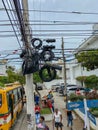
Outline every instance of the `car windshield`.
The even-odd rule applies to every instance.
[[[2,95],[0,93],[0,108],[2,105]]]
[[[70,88],[69,91],[71,90],[75,91],[73,90],[77,90],[77,88]]]
[[[68,87],[66,88],[77,87],[82,87],[77,85],[71,84],[70,84],[66,86]]]

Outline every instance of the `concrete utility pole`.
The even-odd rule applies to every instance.
[[[34,99],[34,91],[35,89],[33,83],[33,74],[29,74],[27,75],[26,76],[26,87],[25,85],[26,89],[25,87],[26,91],[27,103],[27,124],[28,122],[27,130],[36,130],[35,121],[35,115],[34,106],[35,108]],[[23,0],[22,3],[23,1],[22,5],[23,3],[23,17],[25,25],[25,30],[27,30],[27,33],[26,31],[27,34],[27,39],[29,49],[30,47],[30,41],[31,43],[30,32],[29,21],[28,6],[28,0]]]
[[[64,76],[64,84],[65,88],[64,93],[66,96],[66,105],[67,103],[67,94],[66,81],[66,57],[64,55],[64,41],[62,37],[62,43],[61,48],[62,46],[62,52],[63,62],[64,72],[63,70],[64,74],[63,72]],[[67,109],[67,104],[66,107]]]

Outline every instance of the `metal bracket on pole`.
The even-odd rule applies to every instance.
[[[88,112],[87,108],[88,110],[87,105],[87,103],[85,97],[84,99],[84,103],[85,115],[85,127],[84,125],[85,129],[87,126],[87,130],[90,130],[90,126],[88,116],[87,110]]]

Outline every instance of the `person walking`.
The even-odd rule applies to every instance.
[[[36,123],[37,125],[39,123],[40,115],[40,110],[41,110],[39,105],[37,104],[35,104],[35,111]]]
[[[57,130],[60,128],[60,130],[62,130],[63,125],[62,122],[62,115],[60,111],[56,108],[54,114],[53,125],[55,125],[56,129]]]
[[[71,130],[72,130],[73,122],[73,118],[72,111],[70,110],[66,110],[67,114],[67,127],[71,126]]]
[[[78,88],[77,88],[75,94],[76,92],[77,97],[79,95],[81,95],[80,89]]]
[[[40,116],[40,120],[39,125],[38,123],[36,127],[37,129],[38,130],[49,130],[49,127],[45,124],[45,120],[44,116]]]

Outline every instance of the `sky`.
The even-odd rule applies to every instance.
[[[51,43],[56,46],[57,50],[61,48],[61,39],[63,36],[64,40],[64,46],[66,50],[66,52],[71,49],[75,49],[81,44],[91,35],[93,23],[97,23],[98,21],[98,0],[51,0],[28,0],[29,9],[29,13],[30,27],[32,31],[32,37],[36,37],[41,39],[42,40],[49,38],[51,38],[56,39],[56,43]],[[15,36],[13,37],[6,37],[6,35],[11,35],[15,35],[14,32],[1,32],[4,31],[13,31],[13,28],[9,25],[10,26],[5,26],[5,24],[10,24],[10,22],[8,21],[3,21],[5,20],[9,20],[9,19],[6,13],[2,8],[4,8],[4,7],[1,0],[0,3],[0,60],[8,54],[10,54],[9,57],[12,57],[14,53],[14,57],[19,57],[19,51],[14,51],[20,49],[20,47],[19,43],[22,45],[21,37],[19,37],[19,42],[18,44],[17,39]],[[4,0],[6,5],[9,0]],[[46,43],[47,42],[43,41],[43,45],[46,45]],[[71,52],[70,50],[69,54]],[[12,62],[13,64],[15,63],[13,62]],[[82,24],[85,23],[87,24]]]

